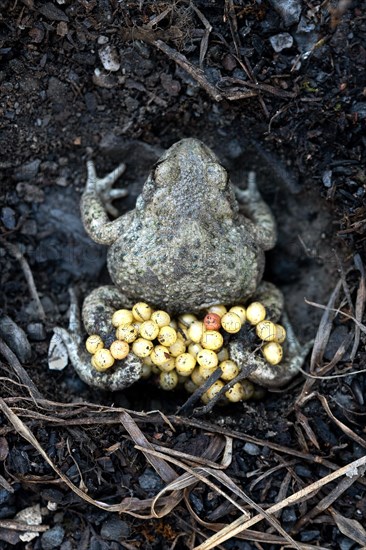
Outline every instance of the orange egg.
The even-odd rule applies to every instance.
[[[218,330],[221,326],[221,319],[219,315],[215,313],[208,313],[204,318],[204,324],[207,330]]]

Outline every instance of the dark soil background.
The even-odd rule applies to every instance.
[[[366,374],[349,374],[365,367],[364,324],[365,279],[363,269],[366,216],[365,134],[366,118],[366,3],[361,1],[249,0],[164,1],[68,0],[0,0],[0,314],[0,335],[25,368],[39,394],[26,388],[24,371],[16,368],[17,358],[0,346],[2,415],[0,422],[0,548],[117,550],[121,549],[194,548],[239,515],[239,510],[204,484],[199,484],[166,516],[152,520],[147,506],[135,515],[108,512],[84,501],[62,481],[23,430],[26,425],[61,472],[95,500],[113,504],[131,497],[146,502],[166,485],[142,453],[134,448],[136,441],[117,414],[127,407],[148,440],[165,448],[217,460],[220,454],[204,455],[213,438],[233,437],[234,455],[226,474],[259,505],[267,508],[365,454]],[[110,280],[105,265],[106,249],[89,241],[80,222],[79,201],[86,177],[85,161],[92,157],[101,176],[123,161],[128,165],[120,185],[128,185],[129,197],[117,205],[121,212],[132,207],[151,166],[165,148],[184,137],[197,137],[214,149],[237,183],[244,185],[248,171],[256,170],[260,189],[276,215],[279,228],[278,246],[268,255],[266,278],[279,285],[285,293],[287,310],[302,343],[314,338],[324,311],[304,299],[325,306],[339,281],[333,305],[344,314],[323,318],[310,368],[312,373],[334,377],[316,381],[299,377],[287,392],[268,393],[260,400],[216,410],[200,419],[180,419],[173,415],[187,397],[179,392],[167,394],[148,384],[140,384],[120,394],[105,394],[86,387],[69,366],[61,372],[48,371],[47,354],[53,326],[68,326],[69,288],[76,288],[81,300],[91,289]],[[366,547],[366,485],[360,469],[357,479],[347,485],[339,480],[277,514],[277,520],[302,548],[338,548],[352,550]],[[265,520],[255,530],[222,544],[220,548],[247,550],[277,548],[289,542]],[[36,539],[24,539],[24,517],[15,515],[29,507],[41,520]],[[25,280],[24,261],[29,265],[46,317],[42,319]],[[171,421],[158,414],[144,417],[137,411],[163,411]],[[328,502],[321,500],[339,485],[343,489]],[[247,501],[243,507],[257,513]]]

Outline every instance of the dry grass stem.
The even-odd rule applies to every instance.
[[[40,300],[39,296],[31,270],[27,261],[22,253],[16,245],[8,242],[7,240],[0,236],[0,242],[3,247],[9,252],[9,254],[19,262],[28,286],[30,294],[35,303],[39,319],[44,320],[46,319],[46,315],[42,304]]]

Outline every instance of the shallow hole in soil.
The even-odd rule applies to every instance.
[[[274,212],[278,226],[278,241],[276,247],[266,255],[267,260],[264,278],[280,287],[285,297],[285,306],[300,342],[305,342],[315,336],[322,311],[305,303],[305,299],[322,304],[326,303],[334,286],[339,262],[344,255],[341,244],[334,236],[334,226],[331,209],[320,197],[320,190],[306,185],[301,186],[289,178],[282,179],[274,174],[272,163],[266,164],[254,151],[235,140],[215,144],[205,140],[215,151],[223,164],[227,167],[235,184],[244,186],[248,172],[253,169],[257,174],[257,182],[263,196]],[[99,165],[100,156],[97,161],[97,170],[100,177],[122,159],[127,159],[127,170],[121,181],[129,186],[129,198],[118,204],[122,212],[133,207],[150,168],[161,153],[161,149],[137,142],[122,141],[107,145],[102,152],[108,165]],[[183,391],[163,392],[152,382],[139,383],[124,391],[113,394],[106,394],[69,382],[68,392],[81,394],[91,401],[113,403],[137,410],[160,409],[171,412],[189,396]],[[91,284],[82,284],[83,298],[95,285],[108,283],[108,275],[104,267],[96,280],[92,270],[97,274],[103,264],[105,249],[89,243],[88,256],[92,258],[90,269],[86,278]],[[74,223],[78,223],[78,200],[74,193],[67,203],[69,214],[71,203],[74,216]],[[79,222],[78,234],[82,236],[83,246],[87,246],[87,239]],[[74,379],[68,367],[66,376]],[[94,264],[94,250],[99,260]],[[229,409],[235,412],[235,405]],[[78,267],[73,272],[74,279]]]

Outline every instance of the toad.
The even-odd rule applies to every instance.
[[[166,151],[153,168],[144,185],[134,209],[111,221],[107,212],[115,213],[111,201],[115,198],[125,195],[125,191],[111,188],[126,167],[122,164],[105,178],[98,178],[92,161],[87,162],[88,178],[81,202],[81,211],[84,227],[93,240],[109,247],[107,259],[109,273],[114,284],[97,288],[85,299],[82,310],[84,326],[88,334],[99,334],[108,343],[115,332],[110,320],[115,309],[130,308],[136,301],[143,301],[174,314],[186,312],[197,313],[214,304],[246,303],[249,298],[264,303],[268,318],[276,322],[282,313],[283,298],[281,293],[273,284],[261,281],[265,263],[264,252],[274,247],[276,240],[276,225],[269,207],[263,200],[256,186],[254,177],[250,177],[245,191],[233,186],[227,172],[211,149],[197,139],[189,138],[176,143]],[[74,315],[71,324],[73,330],[55,329],[66,345],[72,363],[80,377],[90,385],[113,391],[123,389],[141,378],[142,362],[132,352],[114,367],[112,372],[98,372],[90,365],[90,358],[83,349],[81,332]],[[300,347],[290,327],[286,326],[290,331],[285,362],[275,367],[268,365],[265,360],[250,353],[238,338],[230,344],[230,355],[241,365],[251,360],[254,369],[249,378],[267,387],[277,387],[286,384],[296,373],[308,348]]]

